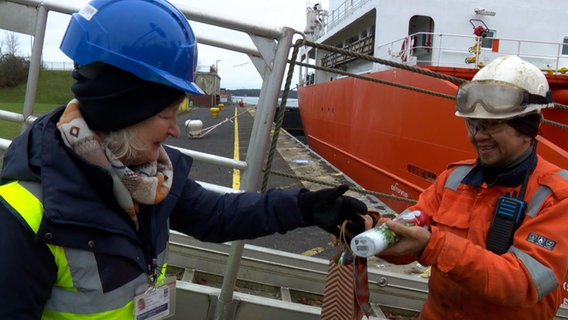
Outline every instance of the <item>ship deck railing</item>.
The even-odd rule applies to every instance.
[[[328,30],[340,24],[351,16],[360,8],[372,0],[345,0],[342,4],[335,9],[328,13],[327,18],[324,24],[323,34]]]
[[[491,37],[480,38],[473,35],[467,35],[444,33],[419,32],[378,45],[374,35],[370,35],[341,48],[358,54],[367,55],[412,66],[425,66],[469,69],[473,72],[498,57],[508,55],[516,55],[534,64],[547,74],[564,75],[568,72],[568,44],[560,42],[540,41]],[[345,55],[331,49],[317,51],[321,66],[329,68],[338,68],[349,73],[358,74],[381,71],[391,67]],[[320,71],[321,75],[313,80],[299,79],[302,85],[318,82],[332,77],[339,79],[347,76],[342,74],[335,74],[331,71]],[[311,78],[314,71],[300,70]],[[302,49],[310,53],[310,48]]]
[[[474,35],[466,35],[443,33],[418,32],[389,42],[377,45],[375,55],[380,58],[417,65],[440,66],[477,69],[481,65],[486,64],[499,56],[510,55],[516,55],[534,64],[543,70],[550,72],[564,74],[568,65],[568,45],[560,42],[554,42],[492,37],[479,38]],[[421,43],[423,39],[430,39],[425,44]]]

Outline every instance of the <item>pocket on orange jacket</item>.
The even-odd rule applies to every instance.
[[[453,196],[448,197],[444,197],[435,215],[431,215],[432,222],[442,230],[446,230],[451,229],[453,233],[457,234],[461,236],[465,236],[469,227],[471,218],[472,201],[466,197],[454,194]]]

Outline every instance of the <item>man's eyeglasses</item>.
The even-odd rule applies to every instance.
[[[490,135],[496,134],[504,129],[507,124],[507,120],[477,119],[473,119],[467,118],[469,119],[465,119],[466,126],[469,133],[474,136],[481,130]]]
[[[494,80],[478,80],[461,85],[458,89],[456,96],[456,110],[463,114],[472,113],[479,104],[488,112],[498,114],[524,111],[529,104],[547,104],[553,101],[549,90],[546,97],[529,93],[528,91],[510,84]]]

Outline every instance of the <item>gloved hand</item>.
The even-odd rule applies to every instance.
[[[298,203],[307,225],[315,225],[332,234],[339,238],[340,232],[340,228],[344,221],[348,220],[346,227],[349,239],[365,230],[365,221],[361,215],[368,214],[367,206],[362,202],[352,197],[342,195],[350,188],[346,185],[342,185],[335,188],[328,188],[315,191],[304,190],[299,193]],[[375,218],[371,216],[374,222]]]

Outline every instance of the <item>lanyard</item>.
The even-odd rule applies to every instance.
[[[153,220],[154,215],[150,206],[141,206],[138,216],[142,223],[140,223],[140,231],[139,231],[142,242],[146,265],[147,265],[147,270],[148,282],[153,287],[159,274],[157,262],[156,245],[156,229],[157,227]],[[147,209],[149,210],[142,210]]]

